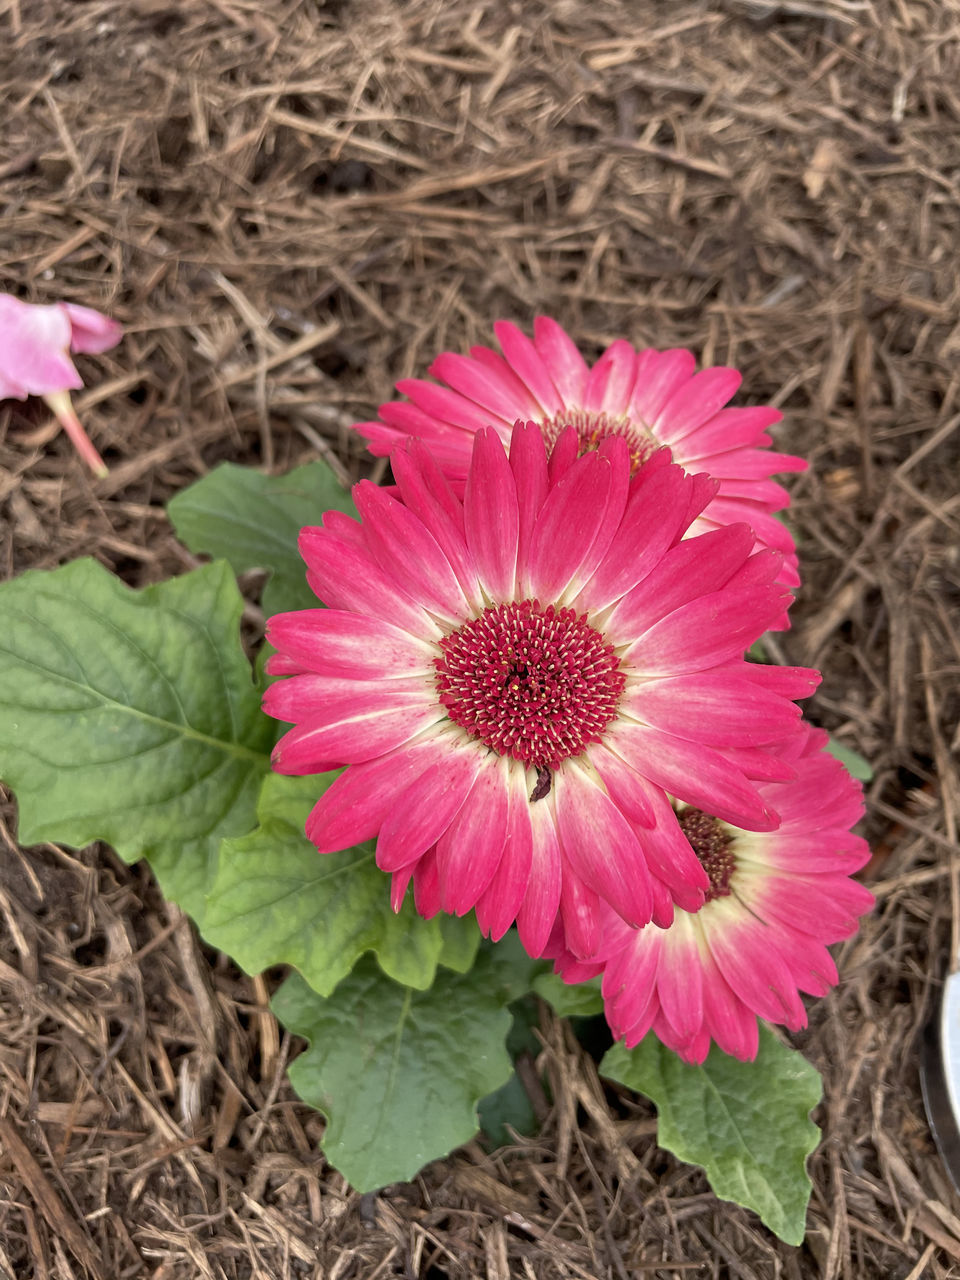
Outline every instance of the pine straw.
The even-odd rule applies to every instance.
[[[543,1064],[554,1096],[539,1138],[489,1156],[475,1144],[380,1195],[356,1196],[317,1154],[323,1119],[296,1102],[282,1076],[292,1046],[264,1008],[273,981],[250,980],[199,946],[141,868],[125,869],[106,851],[6,850],[0,859],[0,1276],[24,1278],[446,1277],[941,1277],[960,1274],[960,1208],[928,1137],[917,1080],[918,1033],[932,1009],[958,920],[956,868],[960,462],[960,283],[954,268],[960,157],[957,0],[728,0],[725,4],[388,0],[6,0],[0,5],[5,113],[0,148],[5,287],[36,300],[68,299],[105,307],[128,327],[116,351],[81,363],[89,385],[78,403],[112,474],[93,483],[37,404],[0,408],[1,571],[5,576],[92,553],[136,586],[183,570],[192,560],[172,539],[162,504],[223,457],[282,470],[322,451],[354,478],[369,467],[346,429],[442,348],[489,340],[491,320],[553,313],[592,352],[613,338],[695,348],[704,360],[740,366],[748,401],[772,400],[786,411],[780,442],[812,458],[811,472],[792,483],[807,584],[776,656],[826,669],[812,715],[876,764],[869,797],[878,911],[838,956],[844,980],[797,1042],[825,1072],[824,1131],[805,1246],[789,1249],[655,1146],[652,1108],[598,1083],[592,1064],[545,1012]]]

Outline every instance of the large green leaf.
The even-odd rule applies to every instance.
[[[265,614],[318,606],[318,601],[306,583],[304,566],[296,544],[301,527],[320,523],[324,511],[333,508],[355,516],[353,501],[326,463],[318,459],[281,476],[269,476],[249,468],[225,462],[172,499],[167,510],[178,536],[194,553],[226,558],[237,574],[255,568],[268,570],[272,574],[263,592],[262,603]]]
[[[373,844],[321,856],[303,832],[309,811],[336,773],[301,778],[267,776],[258,807],[259,827],[245,837],[223,841],[217,874],[210,889],[204,921],[204,936],[253,974],[278,963],[292,964],[321,996],[329,996],[365,951],[374,951],[384,972],[400,983],[423,989],[433,982],[438,960],[455,968],[469,968],[479,942],[479,931],[473,919],[423,919],[416,914],[410,894],[397,915],[390,908],[390,878],[376,867]]]
[[[741,1062],[713,1047],[703,1066],[688,1065],[650,1034],[633,1051],[615,1043],[600,1063],[600,1073],[652,1098],[659,1112],[658,1143],[683,1160],[703,1166],[716,1195],[753,1209],[770,1229],[788,1243],[801,1244],[811,1186],[805,1162],[819,1142],[819,1131],[809,1115],[822,1096],[819,1073],[798,1052],[783,1045],[769,1029],[761,1023],[759,1052],[755,1062]]]
[[[327,999],[322,998],[294,973],[274,996],[273,1009],[280,1022],[309,1041],[311,1047],[291,1065],[288,1076],[301,1098],[324,1112],[329,1120],[322,1145],[326,1157],[361,1192],[413,1177],[422,1166],[469,1140],[478,1129],[477,1102],[507,1081],[513,1068],[504,1043],[512,1021],[496,982],[490,980],[488,953],[483,952],[470,973],[459,975],[440,969],[429,991],[417,991],[390,981],[370,958],[363,959]]]
[[[263,714],[238,637],[242,601],[229,568],[222,562],[137,592],[129,589],[94,560],[80,560],[49,572],[32,571],[0,587],[0,775],[16,791],[20,812],[20,838],[27,844],[51,839],[78,847],[99,839],[108,842],[128,861],[148,857],[166,894],[199,920],[220,840],[251,828],[260,780],[267,767],[272,724]]]

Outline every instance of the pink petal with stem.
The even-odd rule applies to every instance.
[[[473,908],[497,872],[507,834],[508,812],[508,786],[506,772],[509,762],[502,758],[495,762],[487,760],[476,776],[472,788],[457,815],[437,844],[437,863],[441,889],[441,906],[446,911],[461,916]]]
[[[54,413],[80,457],[92,472],[102,479],[109,474],[106,465],[82,426],[73,409],[68,391],[64,390],[43,395],[44,401]]]
[[[361,481],[353,490],[354,501],[363,520],[364,533],[371,554],[385,574],[393,578],[402,589],[434,614],[459,623],[469,615],[470,608],[450,563],[443,554],[436,540],[417,517],[399,502],[368,481]]]
[[[560,906],[561,884],[561,853],[553,813],[548,803],[539,801],[529,805],[533,851],[529,880],[525,896],[517,914],[517,928],[526,952],[534,959],[543,954]]]
[[[502,444],[494,431],[486,430],[475,435],[473,456],[464,498],[464,516],[467,541],[478,568],[480,580],[488,597],[497,600],[513,599],[516,584],[519,525],[518,497],[513,472]]]
[[[589,373],[585,360],[572,340],[554,319],[544,316],[537,316],[534,323],[534,346],[549,371],[566,407],[582,407],[582,399]]]
[[[737,769],[726,762],[718,752],[653,728],[620,722],[608,729],[608,745],[645,777],[679,799],[745,830],[768,831],[779,827],[778,816]]]
[[[482,763],[480,751],[468,749],[448,752],[445,758],[430,765],[400,794],[385,819],[377,839],[377,865],[385,872],[395,872],[418,858],[440,838],[459,811],[471,788]]]
[[[554,775],[558,832],[563,853],[579,877],[630,923],[638,926],[647,924],[652,917],[653,899],[650,874],[637,835],[605,791],[582,769],[569,759]]]
[[[9,295],[0,294],[0,380],[9,388],[22,388],[15,398],[79,389],[83,383],[68,355],[71,334],[69,318],[59,305],[42,306],[25,303]]]
[[[346,677],[392,680],[413,675],[429,674],[433,671],[436,652],[433,646],[413,636],[409,632],[375,617],[333,609],[306,609],[275,615],[267,621],[267,639],[272,645],[305,670]]]
[[[544,416],[552,417],[563,409],[564,404],[550,371],[533,343],[516,326],[509,322],[499,321],[494,324],[494,330],[508,363],[527,387],[540,405]]]

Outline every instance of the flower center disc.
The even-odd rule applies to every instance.
[[[634,474],[645,460],[661,446],[649,430],[624,416],[617,417],[580,409],[568,409],[540,423],[548,455],[565,429],[572,427],[576,430],[579,440],[579,456],[596,449],[608,437],[619,436],[625,440],[630,452],[631,470]]]
[[[731,894],[729,882],[736,865],[736,858],[731,848],[733,838],[717,819],[694,808],[684,808],[677,815],[680,827],[702,865],[710,881],[710,887],[705,894],[705,902]]]
[[[535,768],[556,768],[562,761],[581,753],[588,743],[598,741],[613,718],[626,680],[613,649],[593,627],[571,609],[542,608],[537,600],[492,606],[439,642],[442,656],[435,660],[438,697],[451,720],[493,750]]]

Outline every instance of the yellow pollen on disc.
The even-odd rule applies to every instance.
[[[617,416],[580,409],[566,409],[540,423],[549,454],[565,429],[571,427],[576,430],[579,440],[579,455],[596,450],[605,438],[620,437],[626,441],[630,453],[631,469],[634,473],[661,445],[646,425],[634,422],[626,415]]]

